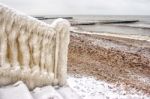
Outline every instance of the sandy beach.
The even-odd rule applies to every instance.
[[[101,80],[106,81],[110,83],[112,83],[118,86],[122,86],[123,85],[126,91],[130,91],[132,88],[138,90],[136,91],[141,91],[149,95],[150,91],[150,81],[149,77],[150,71],[149,72],[150,66],[149,68],[150,57],[149,48],[147,45],[148,42],[144,42],[137,40],[138,41],[131,39],[127,39],[116,37],[105,36],[89,34],[82,34],[72,33],[71,36],[71,42],[69,48],[69,63],[68,70],[70,74],[77,74],[95,77],[97,80]],[[139,42],[141,42],[144,47],[142,48],[136,45],[140,45]],[[133,43],[132,44],[130,43],[134,41],[137,41]]]
[[[114,23],[110,24],[92,24],[85,20],[81,20],[67,19],[72,23],[69,48],[68,59],[68,71],[69,75],[73,75],[73,79],[75,79],[77,74],[78,75],[77,79],[83,78],[94,77],[95,80],[99,82],[104,82],[109,85],[109,84],[114,87],[112,89],[118,88],[116,92],[117,94],[115,97],[115,92],[110,94],[114,94],[113,96],[104,94],[104,91],[99,92],[101,93],[95,98],[91,93],[93,88],[88,91],[84,91],[84,87],[81,93],[79,90],[82,85],[79,84],[85,81],[79,80],[75,81],[77,86],[75,87],[70,84],[73,89],[85,99],[89,99],[92,95],[92,99],[97,99],[101,97],[105,99],[109,98],[112,99],[128,98],[133,99],[145,99],[149,97],[150,93],[150,39],[149,32],[142,32],[145,31],[150,31],[148,25],[146,29],[137,23],[128,23],[118,24]],[[53,20],[42,20],[49,23]],[[93,83],[88,87],[95,86],[95,83]],[[97,20],[93,20],[89,22],[97,22]],[[123,90],[124,94],[120,94]],[[86,93],[86,95],[80,94],[82,93]],[[89,81],[89,78],[84,82]],[[95,92],[93,93],[97,93],[100,89]],[[122,30],[124,32],[118,32]],[[101,92],[103,92],[102,96]]]

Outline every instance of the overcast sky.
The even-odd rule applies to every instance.
[[[0,2],[8,5],[19,10],[31,15],[77,15],[75,14],[82,15],[121,15],[150,15],[150,0],[0,0]]]

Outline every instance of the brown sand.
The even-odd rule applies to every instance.
[[[93,34],[87,34],[71,33],[71,39],[69,47],[68,72],[71,74],[78,74],[92,76],[96,77],[97,79],[104,80],[111,83],[115,83],[117,85],[124,85],[126,89],[126,90],[130,90],[130,88],[134,88],[138,91],[142,91],[148,94],[150,94],[150,42],[145,40],[136,40],[124,38],[109,36],[105,36]]]

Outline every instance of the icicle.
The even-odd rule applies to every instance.
[[[67,75],[67,57],[68,49],[69,39],[70,41],[69,37],[70,37],[69,33],[69,29],[70,25],[68,21],[63,19],[59,19],[55,21],[54,21],[52,25],[50,26],[54,27],[57,32],[58,33],[60,34],[56,36],[59,36],[59,40],[60,40],[58,49],[59,51],[58,57],[57,61],[58,60],[57,67],[58,69],[57,68],[57,73],[54,74],[57,74],[58,82],[58,84],[62,86],[63,85],[66,83]]]

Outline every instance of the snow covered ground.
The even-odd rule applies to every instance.
[[[124,86],[118,86],[110,84],[107,84],[109,83],[103,81],[97,80],[96,79],[92,77],[88,77],[82,76],[76,75],[78,76],[69,76],[68,79],[69,86],[75,90],[77,94],[78,94],[84,99],[150,99],[150,96],[146,95],[145,96],[142,92],[138,92],[134,89],[131,89],[129,93],[129,91],[124,91],[126,90],[122,87]]]
[[[6,86],[0,87],[0,99],[80,99],[82,98],[78,96],[80,95],[78,95],[68,86],[61,87],[55,86],[56,87],[52,86],[48,85],[50,86],[38,87],[33,90],[34,91],[29,91],[29,90],[26,85],[26,84],[21,81],[16,82],[15,84]]]
[[[18,82],[12,85],[7,86],[3,87],[0,88],[0,99],[10,99],[11,96],[11,99],[81,99],[80,97],[81,95],[82,99],[150,99],[150,96],[146,95],[145,95],[141,92],[137,92],[136,90],[132,89],[129,91],[125,91],[122,86],[118,86],[106,83],[106,82],[98,80],[92,77],[79,76],[75,75],[77,76],[69,76],[68,79],[68,83],[70,87],[66,86],[62,87],[57,87],[47,86],[39,88],[34,89],[33,91],[29,91],[26,85],[21,81]]]

